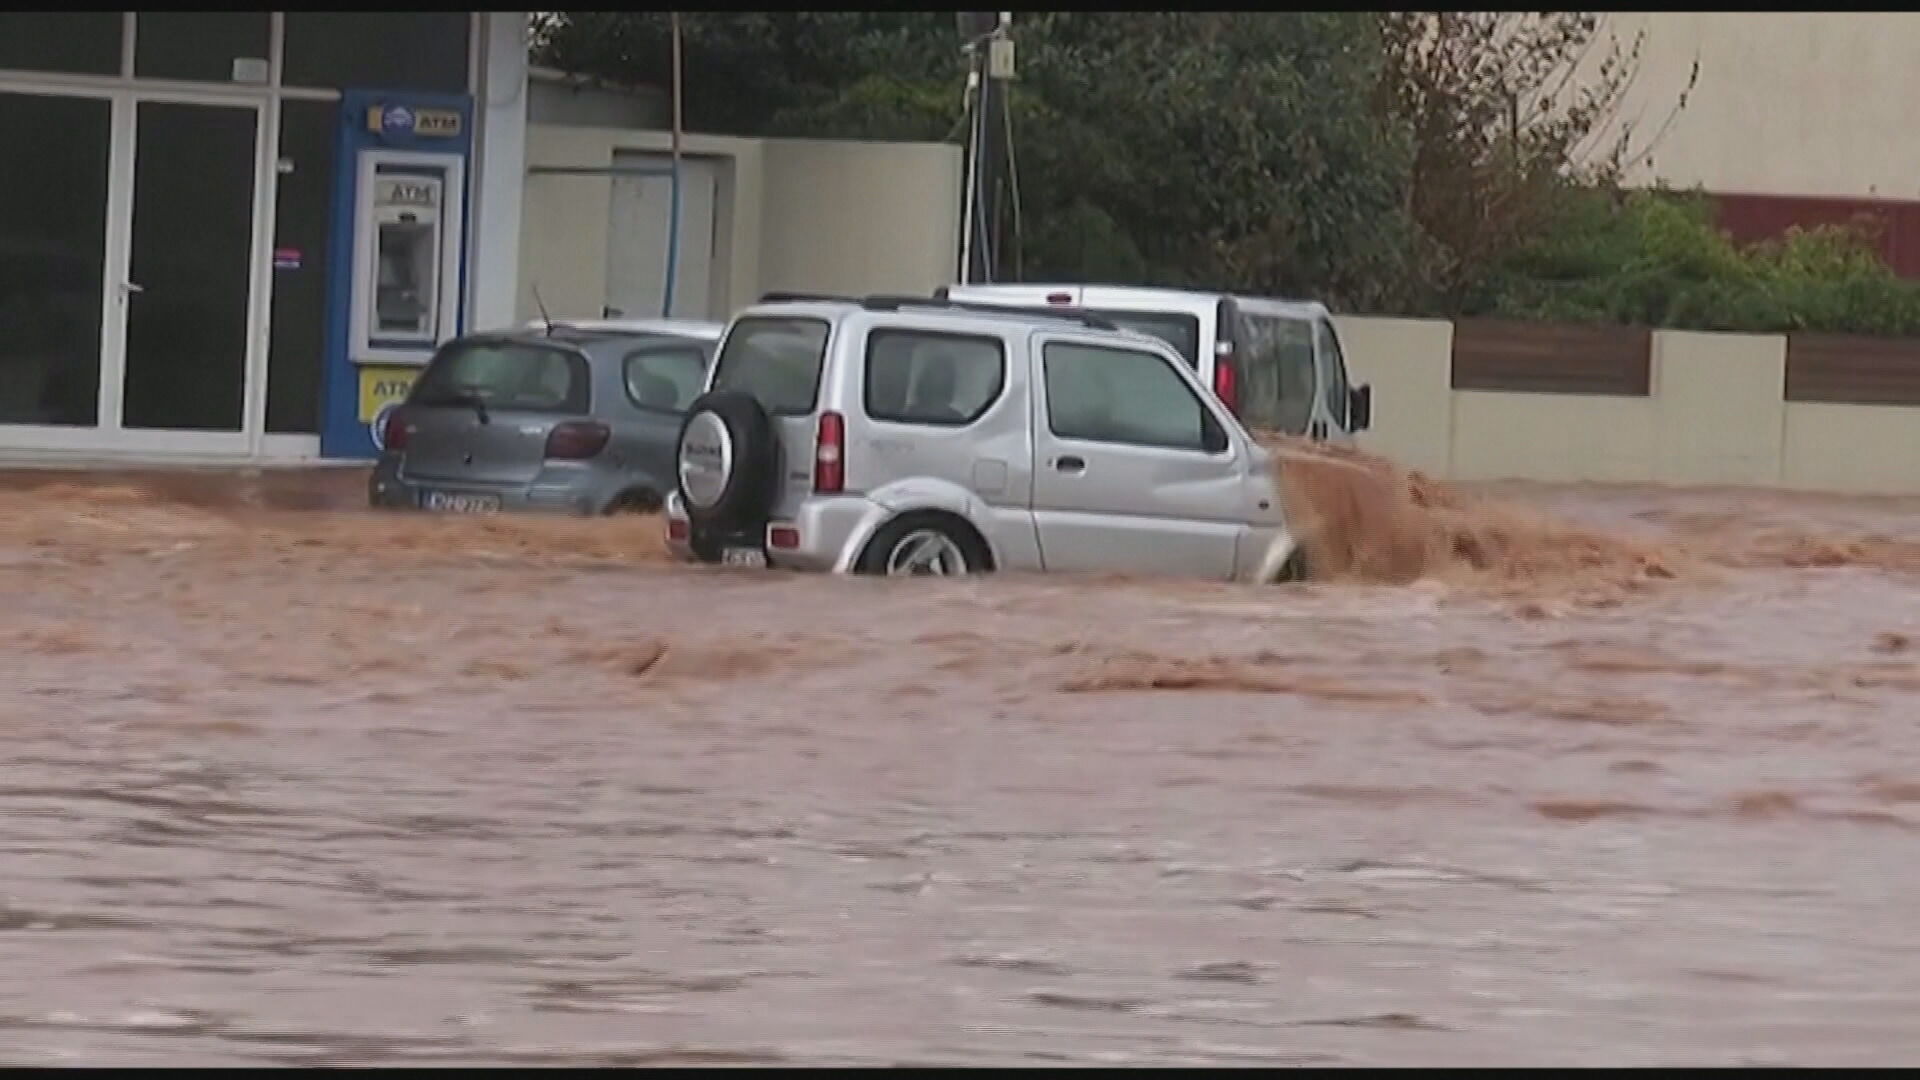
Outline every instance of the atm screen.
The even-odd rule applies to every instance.
[[[378,253],[375,298],[376,332],[385,335],[432,336],[436,321],[434,279],[436,275],[438,256],[434,225],[408,219],[413,215],[402,215],[402,220],[382,223],[378,231]]]
[[[439,321],[437,306],[441,251],[439,220],[442,185],[440,177],[405,174],[379,176],[374,185],[374,212],[376,261],[371,325],[374,336],[433,341]]]

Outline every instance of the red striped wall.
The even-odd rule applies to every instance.
[[[1871,199],[1715,194],[1719,224],[1736,242],[1747,243],[1778,237],[1794,226],[1805,228],[1823,225],[1842,225],[1863,217],[1880,226],[1878,245],[1882,256],[1901,277],[1920,279],[1920,202]]]

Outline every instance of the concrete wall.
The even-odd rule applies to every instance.
[[[527,85],[526,12],[477,13],[477,69],[475,73],[477,123],[469,263],[467,320],[470,327],[491,327],[511,319],[516,306],[525,175],[522,167],[527,137]]]
[[[758,139],[687,134],[682,153],[715,160],[721,177],[716,209],[712,317],[720,318],[771,290],[851,292],[926,290],[950,280],[958,257],[960,150],[952,145]],[[531,126],[527,138],[528,171],[522,227],[519,319],[536,316],[535,286],[554,316],[598,316],[605,304],[611,177],[609,173],[616,151],[668,152],[672,142],[666,132],[568,126]]]
[[[1359,437],[1364,447],[1441,478],[1475,481],[1507,479],[1775,487],[1857,494],[1920,494],[1920,407],[1841,405],[1786,401],[1784,336],[1664,331],[1653,333],[1651,395],[1638,397],[1452,390],[1452,324],[1442,321],[1341,316],[1338,322],[1354,381],[1374,386],[1374,429]]]
[[[1912,167],[1920,142],[1908,110],[1920,94],[1920,12],[1619,12],[1606,14],[1603,26],[1626,48],[1644,31],[1639,70],[1613,125],[1632,124],[1634,148],[1652,146],[1650,158],[1632,173],[1633,180],[1733,193],[1912,199],[1920,196],[1920,171]],[[1701,74],[1687,106],[1656,141],[1697,57]]]
[[[641,87],[616,89],[596,86],[588,79],[537,69],[532,71],[528,89],[528,123],[537,126],[574,126],[647,129],[668,127],[671,122],[671,99],[665,91]]]
[[[960,148],[938,144],[776,139],[763,144],[768,181],[764,189],[761,282],[762,289],[843,293],[925,293],[952,282],[957,271],[962,183]]]

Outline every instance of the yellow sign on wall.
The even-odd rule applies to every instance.
[[[362,423],[371,423],[387,405],[396,404],[404,399],[421,373],[422,368],[410,366],[361,366],[359,370],[359,418]]]

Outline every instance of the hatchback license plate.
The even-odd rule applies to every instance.
[[[727,547],[722,552],[722,564],[731,567],[765,568],[768,564],[764,550],[750,547]]]
[[[423,496],[422,505],[428,511],[451,513],[495,513],[502,507],[499,495],[429,491]]]

